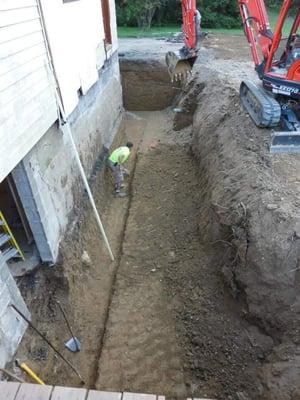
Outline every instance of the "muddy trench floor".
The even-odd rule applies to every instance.
[[[103,247],[99,245],[99,235],[88,205],[78,224],[64,244],[61,264],[50,270],[43,269],[21,281],[21,289],[30,288],[26,293],[34,321],[61,350],[68,335],[54,301],[57,297],[63,302],[72,320],[72,324],[82,343],[82,351],[75,355],[62,351],[81,371],[88,387],[106,390],[164,394],[169,398],[185,398],[191,395],[202,397],[236,399],[236,392],[245,392],[251,399],[256,397],[256,372],[261,362],[259,350],[251,345],[242,314],[243,309],[232,302],[223,283],[220,271],[224,249],[202,241],[202,230],[207,229],[210,220],[199,220],[199,213],[207,196],[204,192],[205,180],[190,152],[190,129],[178,134],[172,130],[172,113],[168,110],[157,112],[138,112],[127,117],[125,137],[134,141],[136,151],[131,160],[130,196],[125,199],[114,199],[109,189],[103,216],[115,254],[119,254],[116,263],[110,263]],[[78,382],[70,370],[55,357],[33,332],[28,331],[17,355],[39,371],[47,383],[79,386]],[[83,251],[88,253],[91,263],[82,262]],[[103,194],[97,200],[99,207],[104,205]],[[96,198],[99,187],[95,183],[94,190]]]

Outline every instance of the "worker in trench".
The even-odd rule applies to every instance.
[[[122,146],[114,150],[107,160],[107,166],[112,172],[114,178],[115,184],[115,193],[116,197],[124,197],[128,194],[120,190],[123,186],[124,178],[124,174],[128,175],[128,171],[124,168],[124,164],[128,159],[130,155],[130,151],[133,146],[133,142],[127,142],[125,146]]]

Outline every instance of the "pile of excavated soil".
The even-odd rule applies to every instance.
[[[203,219],[209,215],[210,234],[205,233],[202,239],[215,243],[216,249],[224,251],[223,275],[236,301],[244,304],[244,317],[249,321],[253,321],[261,331],[272,337],[276,346],[260,371],[263,386],[262,391],[264,398],[277,399],[299,399],[299,383],[294,372],[299,370],[299,349],[300,295],[299,289],[300,257],[300,190],[299,183],[300,159],[298,155],[272,155],[268,154],[269,131],[256,128],[241,108],[237,91],[228,79],[224,81],[223,75],[212,76],[210,69],[202,68],[200,77],[197,78],[197,84],[202,81],[205,86],[198,98],[198,107],[194,117],[192,150],[199,163],[202,175],[206,177],[204,187],[206,199],[199,218],[199,226],[203,225]]]

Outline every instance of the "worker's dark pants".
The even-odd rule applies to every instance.
[[[115,186],[115,190],[118,191],[121,189],[121,186],[124,179],[122,169],[121,171],[121,167],[119,164],[115,165],[112,161],[108,159],[107,161],[107,165],[112,172],[113,178],[114,176]]]

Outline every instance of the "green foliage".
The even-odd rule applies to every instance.
[[[136,25],[141,29],[150,29],[152,21],[156,11],[161,7],[165,5],[169,1],[167,0],[116,0],[117,12],[117,17],[119,25],[129,26]]]
[[[121,4],[118,3],[121,3],[117,1],[116,4],[116,8],[117,20],[118,26],[133,26],[137,25],[136,16],[136,11],[134,6],[135,5],[130,3],[125,5]]]
[[[198,0],[198,7],[202,15],[202,24],[204,28],[223,28],[227,29],[236,28],[240,26],[240,20],[237,0]]]
[[[161,26],[171,24],[176,24],[181,25],[182,17],[180,0],[116,0],[117,10],[118,26],[138,26],[143,29],[149,29],[152,23],[157,26]],[[198,0],[197,4],[202,16],[202,23],[204,28],[225,28],[229,29],[238,27],[240,23],[237,0]]]
[[[278,10],[281,6],[283,2],[282,0],[266,0],[266,3],[267,7],[272,8],[278,8]]]

